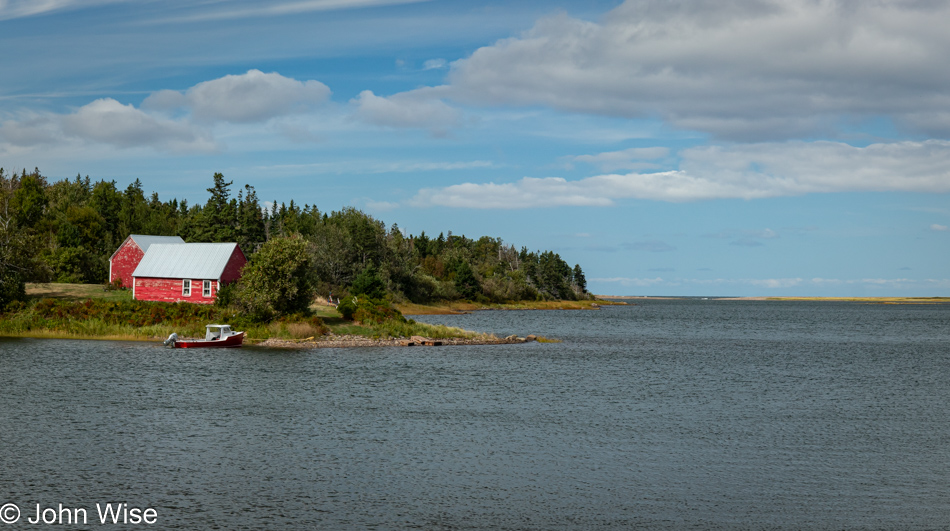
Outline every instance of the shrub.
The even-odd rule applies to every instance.
[[[382,299],[378,299],[355,297],[348,297],[342,301],[337,308],[345,320],[356,320],[366,324],[379,324],[390,321],[401,322],[406,322],[405,317],[387,301]]]
[[[385,286],[378,274],[374,266],[370,264],[362,270],[353,281],[350,286],[349,291],[354,295],[361,295],[376,299],[382,299],[386,294]]]
[[[262,320],[275,315],[284,315],[307,310],[314,296],[314,286],[310,256],[307,252],[305,242],[296,236],[288,238],[274,238],[265,243],[245,267],[237,287],[236,304],[256,320]]]

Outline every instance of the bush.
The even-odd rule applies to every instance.
[[[274,238],[265,243],[244,268],[241,279],[238,284],[235,303],[256,320],[261,320],[277,315],[286,315],[297,312],[306,312],[314,296],[314,286],[310,256],[307,252],[305,241],[296,237],[289,238]]]
[[[345,320],[356,320],[366,324],[379,324],[390,321],[402,322],[406,322],[405,317],[387,301],[382,299],[375,299],[363,297],[348,297],[342,301],[337,308]]]
[[[237,284],[232,282],[233,283],[226,284],[220,287],[216,293],[214,304],[216,306],[224,308],[232,306],[237,301]]]
[[[350,286],[349,291],[354,295],[360,295],[375,299],[381,299],[385,297],[386,293],[386,289],[374,266],[370,264],[362,270],[353,281]]]

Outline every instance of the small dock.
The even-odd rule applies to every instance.
[[[423,337],[421,336],[413,336],[409,339],[405,340],[401,340],[400,343],[403,346],[442,346],[442,341]]]

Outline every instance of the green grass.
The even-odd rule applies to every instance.
[[[100,299],[120,301],[125,300],[132,300],[132,290],[105,290],[104,285],[90,284],[48,283],[26,283],[26,295],[34,299],[51,298],[61,300],[68,300],[79,301],[89,299]]]
[[[322,305],[310,307],[315,317],[298,316],[267,323],[256,323],[231,310],[203,305],[134,301],[129,291],[105,291],[102,286],[75,284],[29,284],[27,292],[30,298],[26,303],[14,303],[0,311],[0,336],[55,338],[145,340],[164,339],[174,331],[181,337],[204,337],[206,324],[215,322],[231,324],[234,329],[247,332],[247,341],[252,343],[271,338],[297,340],[320,336],[328,332],[340,335],[353,335],[374,338],[406,338],[416,335],[434,338],[476,338],[484,335],[455,328],[426,324],[404,319],[397,313],[395,318],[376,323],[361,323],[345,320],[334,307]]]

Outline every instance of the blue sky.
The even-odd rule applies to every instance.
[[[581,263],[594,293],[626,295],[705,295],[950,296],[950,72],[945,65],[950,53],[950,1],[859,2],[816,0],[569,1],[327,0],[252,1],[0,0],[0,165],[8,170],[37,167],[52,180],[80,174],[125,185],[137,178],[162,197],[204,202],[215,171],[238,185],[252,184],[264,200],[315,204],[324,212],[352,205],[412,233],[492,235],[520,247],[554,250],[570,263]]]

